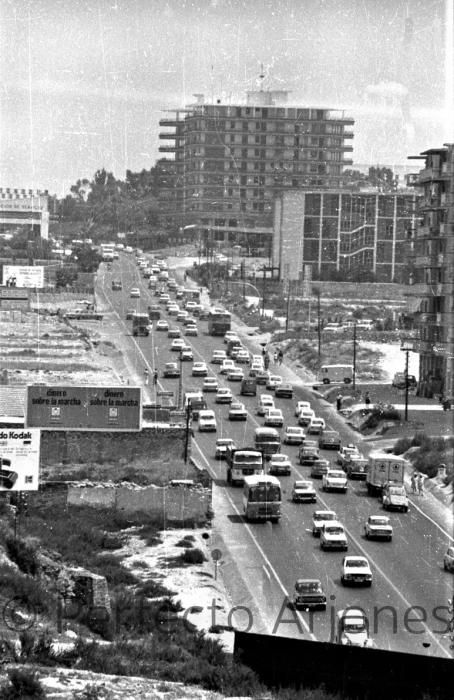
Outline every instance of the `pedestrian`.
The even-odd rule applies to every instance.
[[[279,365],[282,365],[283,359],[284,354],[283,353],[282,349],[279,349],[278,354],[278,361]]]
[[[158,382],[158,372],[156,368],[153,373],[153,384],[156,386]]]
[[[364,402],[367,408],[368,406],[369,408],[371,401],[369,391],[366,391],[364,398]]]
[[[265,358],[266,352],[267,352],[265,347],[263,347],[262,350],[262,357]]]
[[[343,397],[341,393],[339,393],[336,399],[336,407],[338,412],[341,410],[342,406]]]
[[[145,385],[148,385],[149,379],[149,371],[147,367],[145,367],[144,371],[144,375]]]
[[[421,472],[418,476],[417,482],[418,494],[421,496],[425,495],[424,494],[424,476]]]
[[[418,472],[414,471],[411,476],[410,480],[412,493],[415,494],[417,493],[417,473]]]
[[[265,353],[264,358],[264,366],[265,370],[268,370],[270,362],[270,358],[268,353]]]
[[[278,353],[277,349],[274,353],[274,363],[277,364],[278,360]]]

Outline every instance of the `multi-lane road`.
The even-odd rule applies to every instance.
[[[448,623],[448,601],[453,595],[453,577],[443,570],[443,556],[452,534],[444,523],[428,516],[416,501],[412,501],[408,514],[389,513],[394,530],[393,540],[389,543],[366,540],[362,534],[368,515],[382,512],[378,500],[368,496],[363,482],[351,481],[347,494],[324,493],[316,480],[318,505],[294,504],[291,500],[291,487],[295,479],[309,477],[309,468],[297,464],[297,447],[282,446],[282,451],[291,456],[293,467],[292,476],[280,478],[283,489],[282,519],[278,525],[245,523],[242,517],[241,490],[226,486],[226,463],[214,460],[215,437],[232,437],[239,446],[253,445],[253,430],[264,422],[256,413],[258,397],[240,397],[249,412],[247,422],[228,421],[228,405],[215,405],[214,394],[207,393],[208,406],[216,411],[218,434],[197,432],[196,424],[191,454],[215,476],[215,512],[214,531],[228,550],[222,552],[226,570],[235,571],[242,584],[232,578],[226,581],[235,604],[245,604],[247,588],[251,602],[251,612],[242,611],[242,626],[246,626],[257,606],[268,630],[275,633],[327,641],[332,638],[334,613],[348,606],[360,606],[369,617],[371,634],[378,648],[451,657]],[[178,379],[162,379],[162,370],[165,362],[175,361],[177,353],[171,352],[167,333],[154,331],[151,337],[132,338],[131,322],[125,320],[127,308],[145,309],[158,300],[141,277],[134,256],[122,255],[109,272],[103,265],[98,284],[112,305],[119,331],[127,337],[128,348],[140,375],[145,363],[158,369],[161,388],[177,393]],[[373,572],[372,588],[343,588],[340,578],[343,553],[322,551],[311,530],[312,515],[315,508],[335,510],[347,530],[350,554],[361,554],[367,556]],[[292,596],[295,580],[300,577],[321,579],[329,603],[326,612],[294,614],[285,607],[285,595]],[[324,417],[330,427],[337,429],[345,442],[352,442],[351,432],[325,403],[320,401],[308,389],[296,386],[293,399],[276,399],[276,406],[282,409],[286,426],[295,424],[294,408],[297,400],[310,400],[317,415]],[[217,376],[222,385],[230,385],[224,377],[218,377],[219,365],[209,364],[213,349],[225,348],[222,339],[207,336],[206,321],[198,322],[199,336],[185,339],[193,348],[194,360],[206,360],[210,374]],[[183,389],[201,387],[203,379],[191,377],[191,362],[183,363]],[[111,280],[122,278],[123,292],[111,292]],[[128,292],[134,285],[141,289],[141,299],[131,299]],[[239,394],[239,383],[230,383],[233,394]],[[358,445],[366,455],[370,448],[366,443]],[[335,454],[324,450],[324,455],[333,462]],[[171,325],[177,326],[174,318],[169,318]]]

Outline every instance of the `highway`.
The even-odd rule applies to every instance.
[[[237,562],[268,625],[274,633],[326,641],[332,639],[335,611],[350,606],[359,606],[367,613],[371,627],[370,632],[378,648],[450,657],[447,604],[453,593],[453,576],[443,570],[443,557],[451,535],[442,525],[426,517],[421,509],[411,506],[408,514],[388,513],[394,529],[393,542],[367,541],[363,535],[364,525],[369,515],[383,512],[376,498],[368,497],[363,481],[350,481],[347,494],[326,493],[321,490],[321,482],[315,480],[318,504],[294,504],[291,500],[291,487],[295,479],[309,477],[310,468],[297,465],[297,446],[282,446],[282,451],[292,457],[293,475],[280,478],[283,489],[282,517],[279,524],[246,524],[241,515],[241,489],[229,487],[225,484],[226,464],[213,458],[216,437],[232,437],[239,446],[253,445],[253,430],[264,422],[256,413],[259,393],[269,391],[260,385],[257,397],[240,397],[249,412],[247,422],[232,422],[227,419],[229,405],[216,405],[212,393],[206,394],[208,406],[216,411],[218,433],[199,433],[194,422],[195,437],[192,441],[192,455],[215,477],[215,513],[214,530],[235,547]],[[99,278],[99,285],[112,304],[120,332],[130,337],[130,353],[140,376],[146,359],[150,369],[158,367],[160,388],[178,393],[178,379],[162,379],[164,362],[178,361],[178,354],[170,351],[171,341],[165,332],[154,331],[150,337],[131,338],[131,321],[125,321],[126,309],[145,310],[150,303],[157,303],[157,299],[141,277],[134,256],[121,254],[120,260],[114,262],[109,272],[103,264]],[[346,528],[349,542],[349,554],[362,554],[368,558],[374,576],[371,588],[344,588],[340,581],[343,552],[323,552],[311,530],[312,515],[315,509],[333,509]],[[285,608],[285,595],[292,596],[295,580],[300,577],[321,579],[329,603],[326,612],[295,614]],[[285,426],[295,424],[294,408],[297,400],[310,400],[316,414],[325,418],[329,427],[337,428],[345,442],[351,442],[351,432],[327,406],[305,388],[296,386],[293,399],[276,399],[276,406],[283,410]],[[198,324],[199,336],[184,339],[192,346],[195,360],[206,360],[210,374],[219,377],[221,385],[229,385],[235,395],[239,393],[240,383],[230,383],[218,374],[219,366],[208,364],[214,348],[224,349],[223,339],[206,335],[206,321]],[[203,379],[191,377],[191,362],[183,362],[183,390],[201,387]],[[111,292],[111,279],[122,279],[123,292]],[[128,292],[133,285],[141,288],[141,299],[131,299]],[[367,455],[371,445],[357,441],[360,450]],[[323,450],[321,455],[333,461],[335,452]],[[183,326],[168,318],[172,326]],[[234,601],[235,584],[231,582]]]

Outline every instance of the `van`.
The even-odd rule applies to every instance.
[[[338,383],[343,383],[348,384],[352,382],[353,374],[353,365],[331,364],[333,365],[322,365],[319,372],[318,382],[320,380],[323,384]]]
[[[199,416],[200,410],[207,410],[207,403],[201,391],[195,391],[191,392],[185,392],[184,397],[184,409],[186,410],[190,400],[191,408],[191,414],[193,420],[197,420]]]
[[[256,396],[257,392],[257,381],[253,378],[246,378],[242,380],[241,384],[240,395],[247,395]]]

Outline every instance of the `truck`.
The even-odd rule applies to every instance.
[[[366,475],[366,487],[370,495],[380,495],[386,484],[392,483],[398,485],[403,485],[405,469],[407,462],[403,457],[383,452],[372,452],[369,456]]]
[[[256,396],[257,392],[257,383],[255,378],[246,378],[242,380],[241,384],[240,395],[249,395]]]
[[[151,305],[153,306],[148,306],[148,316],[150,320],[160,320],[161,316],[161,311],[158,305]]]
[[[204,397],[202,392],[198,390],[189,391],[184,393],[184,407],[185,411],[190,401],[191,409],[191,415],[193,420],[198,420],[199,412],[207,409],[207,403]]]
[[[258,475],[264,475],[264,458],[262,452],[252,447],[245,447],[243,448],[228,448],[226,452],[227,474],[227,482],[232,485],[243,485],[245,476]]]
[[[353,365],[335,364],[330,365],[322,365],[319,371],[318,381],[322,382],[323,384],[338,383],[343,383],[348,384],[352,382],[353,374]]]
[[[150,330],[150,321],[148,313],[134,313],[132,320],[132,333],[134,337],[139,336],[149,336]]]

